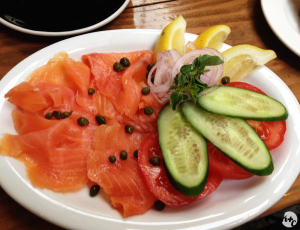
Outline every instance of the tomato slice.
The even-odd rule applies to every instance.
[[[257,121],[247,120],[247,121],[254,129],[260,136],[267,146],[269,150],[272,150],[276,148],[281,145],[281,144],[284,140],[284,135],[286,131],[286,121],[275,121],[271,122],[263,121]],[[226,86],[230,86],[251,90],[260,93],[267,95],[266,94],[258,88],[248,83],[240,82],[234,82],[226,84]]]
[[[156,132],[147,135],[142,142],[139,149],[138,154],[138,160],[139,166],[143,174],[147,184],[150,190],[156,198],[164,203],[169,206],[177,207],[185,205],[190,203],[194,201],[202,199],[214,191],[219,186],[223,179],[220,175],[210,169],[206,185],[204,191],[198,196],[194,198],[190,198],[183,195],[174,188],[170,182],[167,176],[163,162],[160,148],[158,138],[158,133]],[[159,166],[154,166],[150,164],[149,159],[154,156],[159,157],[161,161]]]
[[[260,93],[266,95],[262,90],[248,83],[242,82],[232,82],[228,83],[224,86],[229,86],[245,89]]]
[[[247,121],[254,129],[260,136],[270,151],[276,148],[281,145],[281,144],[284,140],[284,135],[286,131],[286,122],[284,121],[267,122],[263,121],[259,121],[247,120]]]
[[[225,179],[232,179],[236,180],[245,179],[252,177],[254,174],[251,173],[245,170],[236,164],[229,158],[218,150],[215,146],[208,141],[207,140],[207,145],[209,157],[209,166],[210,170],[216,172],[220,175]]]

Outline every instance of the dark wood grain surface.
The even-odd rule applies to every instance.
[[[264,17],[259,0],[160,0],[132,0],[122,14],[110,23],[95,31],[120,29],[141,28],[162,29],[169,23],[178,16],[182,15],[187,22],[187,28],[186,32],[197,34],[214,25],[223,24],[228,25],[231,29],[231,33],[225,42],[230,45],[249,44],[265,49],[271,49],[275,51],[278,57],[265,65],[282,79],[295,95],[299,103],[300,97],[300,58],[291,51],[277,38],[268,25]],[[25,34],[15,31],[0,24],[0,80],[9,71],[22,60],[43,48],[69,37],[44,37]],[[6,194],[4,190],[0,188],[0,229],[4,230],[13,229],[61,229],[31,213],[18,204]],[[272,213],[295,204],[300,203],[300,176],[281,200],[268,210],[264,215]]]

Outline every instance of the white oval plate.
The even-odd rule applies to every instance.
[[[155,229],[159,228],[164,230],[171,229],[217,229],[224,228],[229,229],[249,221],[261,214],[277,202],[288,190],[298,175],[300,167],[300,116],[297,100],[282,80],[266,67],[262,67],[244,80],[258,87],[269,95],[280,101],[287,107],[289,114],[287,121],[287,130],[283,144],[272,152],[275,169],[272,175],[267,177],[254,177],[246,180],[238,181],[229,180],[223,182],[217,190],[203,200],[178,208],[167,207],[162,211],[149,210],[146,214],[130,217],[125,219],[100,196],[93,198],[89,197],[89,192],[87,186],[75,192],[63,193],[57,193],[44,189],[34,188],[26,177],[24,165],[13,158],[0,156],[0,179],[2,188],[14,199],[29,210],[48,221],[68,229]],[[17,133],[15,132],[10,114],[13,107],[4,98],[5,93],[18,83],[24,80],[29,73],[46,62],[56,53],[60,51],[66,51],[73,59],[80,60],[82,55],[94,52],[125,52],[146,49],[153,49],[161,30],[135,30],[123,30],[96,32],[68,39],[52,45],[37,52],[24,60],[11,70],[0,82],[0,133]],[[198,35],[186,34],[186,41],[193,41]],[[230,46],[224,45],[223,50]]]
[[[300,56],[300,15],[299,17],[300,9],[300,0],[261,0],[261,4],[264,15],[269,25],[278,38],[292,51],[297,55]]]
[[[56,32],[37,31],[21,27],[7,21],[0,17],[0,23],[1,23],[6,26],[17,31],[29,34],[43,36],[67,36],[85,33],[94,30],[103,26],[107,24],[113,20],[122,13],[130,1],[131,0],[125,0],[124,4],[115,12],[107,18],[95,24],[85,28],[70,31]]]

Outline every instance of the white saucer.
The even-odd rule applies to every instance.
[[[300,0],[261,0],[261,4],[264,15],[269,25],[273,31],[282,42],[292,51],[297,55],[300,56],[300,19],[299,15],[300,9]]]

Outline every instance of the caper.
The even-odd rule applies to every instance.
[[[109,160],[111,163],[115,163],[116,161],[116,157],[112,155],[110,157],[109,155]]]
[[[122,59],[121,57],[120,64],[121,64],[125,67],[129,67],[130,65],[130,60],[125,57],[123,57]]]
[[[120,157],[122,160],[126,160],[127,158],[127,152],[124,150],[123,149],[120,153]]]
[[[147,70],[150,71],[154,65],[155,64],[151,63],[147,65]]]
[[[163,210],[165,208],[165,204],[159,200],[155,202],[154,205],[155,209],[159,211]]]
[[[224,85],[228,83],[230,83],[230,77],[226,76],[221,79],[221,83]]]
[[[81,126],[85,126],[89,124],[89,122],[86,118],[82,117],[81,117],[77,119],[77,123]]]
[[[51,113],[47,113],[45,116],[46,119],[51,120],[53,116],[53,114]]]
[[[135,150],[134,153],[134,157],[137,158],[138,158],[138,150]]]
[[[155,76],[152,72],[151,77],[151,82],[154,83],[154,78]],[[146,77],[148,79],[149,72],[147,72]]]
[[[123,71],[124,71],[124,66],[121,64],[117,62],[115,62],[113,66],[114,70],[118,72]]]
[[[53,116],[57,119],[62,119],[63,117],[63,113],[62,113],[59,111],[53,111]]]
[[[99,185],[93,185],[90,189],[90,196],[93,197],[94,197],[99,193],[100,187]]]
[[[88,90],[88,94],[91,95],[93,95],[95,92],[94,88],[89,88]]]
[[[102,116],[98,115],[95,117],[97,122],[99,125],[106,124],[106,119]]]
[[[141,91],[142,94],[144,95],[148,95],[150,92],[150,88],[148,87],[144,87]]]
[[[156,156],[154,156],[150,158],[149,161],[152,165],[157,166],[161,165],[160,164],[160,158]]]
[[[146,107],[145,109],[144,107],[144,112],[146,115],[150,115],[153,114],[154,110],[150,107]]]
[[[130,134],[132,134],[134,132],[134,128],[130,125],[126,125],[125,127],[125,131]]]
[[[64,112],[63,113],[63,118],[65,118],[69,117],[72,113],[74,111],[66,111]]]

